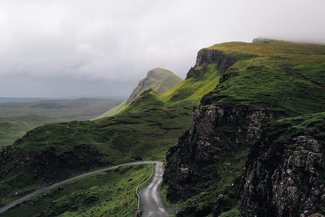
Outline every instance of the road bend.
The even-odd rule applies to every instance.
[[[142,212],[142,217],[169,217],[168,212],[162,201],[159,190],[161,186],[163,179],[164,170],[163,163],[161,162],[155,162],[154,174],[153,175],[151,180],[147,186],[144,189],[139,192],[140,201],[140,209]]]
[[[72,181],[80,179],[86,177],[94,175],[107,171],[117,169],[121,167],[133,166],[137,165],[152,164],[160,165],[160,162],[154,161],[141,161],[137,162],[134,162],[116,165],[117,166],[112,166],[100,169],[90,172],[86,173],[67,179],[48,186],[43,187],[35,191],[16,200],[5,206],[0,208],[0,214],[1,214],[14,207],[32,198],[48,191],[59,187]],[[163,173],[162,169],[159,174]],[[162,168],[162,162],[161,164],[161,168]]]

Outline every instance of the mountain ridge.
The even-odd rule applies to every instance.
[[[133,101],[136,97],[140,95],[145,91],[149,89],[154,89],[157,93],[161,93],[171,88],[176,85],[183,80],[169,70],[158,67],[148,71],[146,77],[140,81],[136,88],[133,90],[130,96],[127,101],[127,103],[129,103]]]
[[[135,87],[127,100],[123,101],[104,113],[100,115],[96,118],[94,119],[97,119],[114,116],[122,112],[127,109],[127,108],[132,102],[134,100],[141,95],[141,94],[149,89],[151,89],[157,92],[158,93],[162,93],[171,88],[175,86],[182,81],[182,79],[172,72],[166,69],[158,67],[155,68],[148,71],[146,77],[141,80],[140,81],[136,87]]]
[[[177,142],[178,137],[188,128],[191,122],[192,107],[198,105],[201,97],[212,90],[218,84],[219,76],[212,70],[212,66],[202,69],[201,76],[184,80],[174,87],[160,94],[151,89],[145,91],[124,109],[116,115],[91,121],[78,121],[54,124],[50,124],[35,128],[16,141],[14,145],[0,149],[0,178],[0,197],[5,204],[43,185],[56,180],[60,180],[78,173],[84,172],[99,167],[107,166],[136,160],[149,159],[164,159],[166,151]],[[13,187],[13,182],[21,184]]]
[[[325,82],[325,46],[272,41],[267,43],[253,43],[233,42],[214,45],[199,51],[197,65],[203,67],[207,64],[216,63],[216,69],[221,75],[220,82],[214,90],[203,97],[200,106],[194,110],[192,126],[179,140],[178,144],[170,149],[167,156],[167,166],[164,179],[167,186],[167,199],[179,207],[177,216],[246,216],[270,217],[299,216],[310,216],[325,212],[323,196],[325,192],[323,177],[324,171],[324,136],[314,136],[324,128],[325,93],[322,86]],[[304,125],[298,122],[296,126],[290,126],[288,131],[279,131],[271,125],[276,121],[282,122],[295,117],[301,119]],[[313,156],[303,168],[298,159],[308,159],[308,155]],[[269,138],[264,135],[272,135],[273,132],[278,140]],[[283,146],[282,152],[284,157],[276,152]],[[303,130],[293,134],[298,126]],[[295,150],[287,143],[299,146]],[[285,171],[292,171],[293,175],[285,175]],[[318,183],[317,189],[312,190],[314,183]],[[303,150],[295,155],[289,154],[299,150]],[[300,197],[309,202],[299,202]],[[235,60],[227,65],[228,59]],[[285,189],[296,189],[292,192]],[[270,147],[269,151],[264,147]],[[288,158],[293,160],[288,162]]]
[[[200,50],[195,65],[189,70],[187,78],[168,90],[160,93],[150,88],[141,93],[122,111],[116,115],[94,121],[61,123],[42,126],[29,132],[12,146],[0,149],[0,195],[4,203],[24,194],[37,186],[97,167],[135,160],[150,159],[163,160],[167,154],[167,164],[164,177],[164,191],[169,202],[177,208],[177,217],[232,217],[236,216],[279,217],[311,217],[324,215],[325,175],[325,137],[324,133],[325,119],[325,94],[323,85],[325,81],[325,46],[273,41],[265,43],[257,43],[231,42],[214,45]],[[13,187],[12,183],[21,183]]]

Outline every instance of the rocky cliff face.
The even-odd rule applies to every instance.
[[[324,216],[320,214],[325,214],[325,185],[324,180],[325,162],[323,138],[319,138],[319,128],[316,131],[292,135],[286,130],[282,130],[281,134],[271,135],[267,132],[260,141],[254,145],[248,159],[245,172],[241,180],[240,191],[240,204],[242,216],[247,217],[254,216],[277,217],[290,217],[298,216],[302,217],[317,216]],[[286,139],[280,138],[291,135]]]
[[[167,196],[168,200],[182,204],[177,217],[219,216],[268,217],[295,217],[324,216],[325,196],[324,191],[325,181],[325,152],[324,139],[325,113],[319,120],[317,128],[312,117],[308,122],[303,117],[301,123],[305,124],[300,126],[297,120],[292,121],[291,125],[280,126],[272,124],[290,114],[278,104],[274,104],[271,99],[285,98],[284,103],[296,105],[294,98],[295,94],[278,95],[279,88],[282,84],[278,80],[292,82],[291,78],[283,77],[270,70],[275,76],[266,81],[259,75],[268,69],[253,65],[261,63],[257,59],[255,63],[248,58],[255,58],[253,52],[246,52],[245,49],[237,51],[236,57],[227,55],[224,51],[204,49],[199,52],[195,66],[189,72],[186,78],[199,77],[200,70],[210,64],[216,64],[216,72],[221,74],[220,83],[213,92],[202,98],[200,107],[192,110],[193,120],[191,128],[180,138],[178,144],[169,150],[167,157],[167,165],[164,179],[168,187]],[[253,48],[262,51],[260,46],[273,46],[268,43],[259,44]],[[260,94],[266,83],[275,85]],[[252,91],[246,95],[241,93],[247,90]],[[256,78],[260,83],[250,82]],[[296,88],[305,88],[298,83]],[[248,44],[239,44],[248,48]],[[243,55],[246,60],[240,59]],[[252,98],[247,97],[251,93]],[[320,93],[319,98],[324,97]]]
[[[224,153],[239,152],[249,147],[250,142],[259,138],[266,122],[274,116],[273,112],[263,109],[255,109],[247,107],[235,107],[231,109],[225,109],[221,107],[207,105],[193,111],[193,123],[191,128],[179,141],[178,146],[170,150],[167,157],[168,163],[165,178],[170,187],[167,196],[172,201],[176,201],[188,198],[199,193],[204,186],[209,183],[217,187],[215,183],[220,177],[221,171],[216,167],[228,160]],[[196,216],[197,213],[193,215],[193,209],[197,209],[193,208],[184,211],[183,215],[179,213],[179,216]],[[204,209],[208,212],[212,212],[214,200]],[[223,192],[219,192],[220,194],[216,194],[214,199],[215,201]],[[233,168],[236,170],[241,170],[241,168]],[[236,179],[237,177],[230,178]]]
[[[169,151],[167,158],[168,163],[165,178],[169,186],[167,198],[172,201],[182,201],[202,193],[202,189],[208,189],[214,191],[209,203],[203,208],[195,201],[179,212],[177,216],[204,216],[210,213],[217,216],[235,206],[239,205],[241,216],[246,217],[254,216],[259,217],[323,217],[325,212],[325,150],[324,137],[318,135],[324,131],[324,127],[311,130],[306,128],[307,133],[291,134],[292,129],[286,125],[283,129],[276,127],[268,127],[270,121],[279,115],[275,112],[263,109],[254,109],[246,107],[229,108],[225,109],[217,106],[205,105],[193,111],[193,123],[191,128],[179,141],[178,145]],[[250,149],[246,164],[231,162],[228,154],[233,153],[237,154],[246,148]],[[222,175],[232,179],[232,187],[220,191]],[[236,170],[236,165],[245,168],[245,172],[239,168],[235,173],[223,173],[222,169],[230,170]],[[321,126],[325,125],[323,120]],[[255,141],[254,145],[250,144]]]
[[[167,169],[165,175],[165,180],[169,187],[167,197],[170,201],[176,201],[185,200],[199,194],[210,185],[213,189],[225,184],[220,181],[223,172],[221,167],[225,166],[231,168],[232,166],[232,174],[229,174],[231,182],[230,184],[234,187],[230,191],[234,191],[235,183],[239,173],[243,172],[243,165],[242,161],[238,162],[230,163],[229,154],[239,152],[245,152],[252,142],[259,139],[265,125],[276,113],[271,110],[260,108],[255,108],[248,106],[236,106],[229,108],[213,105],[207,96],[202,99],[200,107],[193,110],[193,120],[192,127],[179,140],[178,145],[170,150],[167,156]],[[217,206],[214,204],[227,203],[233,203],[233,200],[226,190],[217,191],[211,194],[212,200],[201,207],[199,202],[195,201],[185,209],[178,213],[178,216],[192,216],[205,215],[211,212],[215,213],[216,216],[226,209]],[[220,51],[215,51],[201,50],[198,55],[195,67],[190,70],[187,77],[194,77],[198,74],[194,71],[198,66],[203,67],[212,63],[216,64],[216,73],[224,73],[235,63],[235,59],[227,56]],[[224,79],[220,79],[222,84]]]
[[[233,57],[225,55],[222,51],[216,50],[212,50],[212,51],[205,49],[203,49],[198,52],[195,66],[190,69],[187,75],[187,79],[192,77],[196,77],[199,73],[199,72],[200,71],[196,70],[196,66],[205,66],[209,64],[216,64],[216,68],[220,74],[224,74],[236,61],[237,60]]]

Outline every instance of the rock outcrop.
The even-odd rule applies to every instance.
[[[250,155],[246,166],[246,170],[241,181],[240,191],[240,202],[241,212],[243,217],[257,216],[274,217],[294,217],[325,216],[319,214],[325,214],[325,184],[323,179],[325,167],[324,145],[321,140],[316,138],[312,134],[306,135],[296,135],[283,141],[280,136],[284,137],[289,134],[285,131],[277,136],[266,136],[259,142],[255,144]]]
[[[215,65],[217,73],[221,75],[219,85],[211,92],[202,98],[200,107],[193,109],[193,120],[191,128],[180,138],[178,144],[170,149],[167,155],[167,165],[164,180],[168,186],[167,195],[168,200],[181,204],[182,208],[178,210],[177,217],[220,216],[269,217],[321,217],[325,215],[325,149],[324,142],[325,113],[310,117],[305,115],[311,115],[324,111],[325,106],[322,102],[325,97],[318,84],[313,81],[304,83],[294,80],[290,76],[286,77],[288,68],[294,68],[301,63],[291,61],[296,58],[290,54],[298,45],[281,42],[265,41],[255,43],[237,43],[216,45],[198,52],[196,64],[188,73],[187,78],[200,78],[202,69]],[[281,62],[283,53],[287,53],[290,57],[285,63]],[[307,77],[309,72],[305,68],[298,72]],[[288,125],[280,126],[276,125],[287,121]],[[301,60],[308,58],[303,51]],[[319,76],[325,71],[317,71]],[[283,46],[288,46],[284,51]]]
[[[205,105],[193,111],[193,123],[191,128],[179,141],[178,145],[170,150],[167,157],[168,163],[165,178],[169,187],[167,196],[170,201],[180,201],[201,194],[202,189],[208,189],[207,185],[213,183],[216,193],[214,198],[205,210],[197,207],[196,203],[190,204],[176,216],[199,216],[198,213],[205,215],[212,212],[214,217],[231,208],[230,203],[234,203],[233,207],[239,205],[241,216],[246,217],[254,216],[259,217],[307,217],[316,216],[323,217],[325,212],[325,148],[323,130],[324,132],[324,121],[320,121],[319,126],[309,124],[315,128],[301,130],[309,133],[297,132],[291,125],[277,126],[270,125],[270,121],[279,116],[276,112],[263,109],[254,109],[246,107],[229,108],[225,109],[217,106]],[[246,168],[241,177],[234,177],[233,190],[226,190],[220,193],[218,184],[214,185],[213,179],[218,180],[221,173],[219,165],[232,160],[224,156],[230,153],[239,153],[245,146],[251,150],[245,165],[238,165]],[[230,167],[227,169],[232,170],[230,163],[226,163]],[[255,141],[254,145],[250,145],[251,141]]]
[[[213,50],[203,49],[198,52],[195,66],[190,69],[187,75],[187,79],[192,77],[196,77],[198,74],[199,70],[195,70],[197,66],[203,66],[203,67],[210,64],[215,64],[217,70],[221,75],[225,73],[236,61],[236,59],[235,58],[228,55],[226,55],[221,51],[217,50]]]
[[[226,160],[224,153],[228,153],[244,149],[252,141],[259,139],[264,126],[273,116],[273,112],[265,109],[256,109],[243,106],[235,107],[231,109],[226,109],[217,106],[207,105],[194,110],[193,113],[193,123],[191,128],[180,139],[178,145],[170,150],[167,157],[168,162],[165,179],[169,186],[169,190],[167,194],[168,199],[172,201],[176,201],[188,198],[199,193],[201,188],[212,179],[217,178],[220,172],[215,166]],[[211,207],[207,209],[210,212],[212,208],[212,200]],[[187,213],[183,216],[193,216]]]

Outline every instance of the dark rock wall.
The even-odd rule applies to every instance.
[[[240,204],[242,216],[247,217],[255,216],[276,217],[293,217],[297,216],[304,217],[319,213],[325,214],[325,185],[321,181],[320,173],[318,172],[318,168],[325,168],[325,160],[323,155],[321,142],[311,136],[305,135],[292,137],[287,143],[280,142],[279,144],[274,138],[266,138],[261,142],[256,144],[253,148],[246,166],[246,171],[241,181],[240,196]]]
[[[193,77],[195,77],[199,71],[194,69],[198,66],[203,66],[203,67],[209,64],[216,64],[216,68],[221,75],[225,73],[236,61],[237,60],[233,57],[225,55],[222,51],[215,50],[211,51],[206,49],[203,49],[198,52],[196,61],[196,65],[192,68],[189,71],[187,75],[186,79]]]
[[[264,124],[273,117],[273,112],[263,109],[254,109],[242,106],[226,110],[220,107],[212,106],[201,106],[200,108],[193,111],[193,123],[191,128],[185,135],[180,138],[178,145],[170,150],[167,157],[167,168],[165,177],[165,181],[169,184],[169,190],[167,196],[171,201],[175,201],[189,197],[198,193],[194,190],[199,188],[211,179],[211,174],[216,174],[219,172],[213,169],[215,165],[221,162],[223,153],[232,152],[241,148],[251,141],[259,138],[261,134]]]

